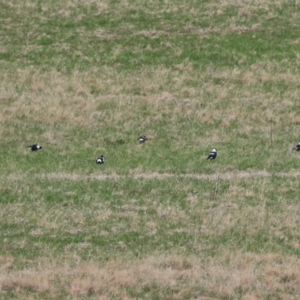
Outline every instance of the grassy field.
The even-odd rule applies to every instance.
[[[291,150],[300,140],[300,36],[300,1],[246,0],[179,1],[141,0],[59,0],[49,1],[27,0],[1,0],[0,5],[0,234],[0,299],[102,299],[295,300],[300,299],[300,235],[299,176],[300,153]],[[218,158],[212,162],[205,159],[213,147],[218,148]],[[26,146],[39,142],[44,149],[33,153]],[[95,160],[102,153],[106,159],[104,165],[96,165]],[[140,145],[136,139],[142,134],[149,136],[146,143]]]

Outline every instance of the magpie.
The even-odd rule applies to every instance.
[[[216,158],[217,156],[217,149],[215,148],[213,149],[212,149],[207,158],[207,159],[211,159],[211,160]]]
[[[300,151],[300,141],[293,149],[293,150]]]
[[[36,151],[42,149],[42,148],[43,147],[38,144],[34,144],[26,147],[31,148],[31,151]]]
[[[102,155],[96,159],[96,163],[99,164],[103,164],[105,160],[103,155]]]
[[[148,138],[144,135],[143,135],[139,137],[138,140],[140,143],[144,143]]]

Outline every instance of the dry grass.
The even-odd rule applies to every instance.
[[[15,290],[17,294],[22,295],[23,290],[33,290],[45,292],[55,297],[61,293],[61,287],[69,296],[80,297],[94,296],[101,299],[110,299],[114,297],[126,299],[141,295],[142,291],[147,290],[150,297],[155,296],[166,299],[185,299],[186,297],[198,299],[215,299],[226,298],[233,299],[239,296],[237,292],[239,289],[244,295],[242,299],[262,299],[262,297],[272,297],[279,295],[285,299],[294,299],[286,295],[286,291],[291,291],[295,294],[299,294],[300,271],[299,273],[300,261],[294,257],[284,257],[272,254],[231,253],[224,251],[219,258],[207,259],[203,257],[187,256],[160,255],[150,256],[142,259],[111,261],[102,266],[97,265],[92,261],[87,263],[77,262],[75,267],[68,264],[58,265],[53,261],[43,261],[39,267],[29,270],[8,273],[2,272],[1,281],[1,287],[3,291]],[[151,290],[154,286],[156,291]]]
[[[204,124],[212,124],[222,119],[223,126],[227,127],[236,122],[240,124],[240,130],[247,132],[253,124],[264,126],[272,119],[276,123],[281,122],[281,115],[283,111],[287,112],[293,123],[298,124],[297,114],[292,110],[295,102],[299,97],[299,91],[292,89],[283,100],[281,94],[271,94],[262,93],[263,85],[268,84],[276,85],[281,84],[298,87],[297,74],[291,70],[277,73],[276,66],[254,66],[247,70],[238,69],[224,70],[209,69],[200,74],[194,71],[187,72],[171,71],[167,69],[151,70],[146,70],[132,76],[117,73],[112,70],[104,70],[101,75],[92,72],[86,73],[75,72],[70,77],[54,71],[45,74],[40,71],[22,70],[15,74],[1,78],[1,104],[0,119],[4,122],[24,118],[33,122],[41,122],[45,124],[57,124],[62,122],[71,125],[89,127],[96,126],[100,119],[104,126],[116,126],[122,117],[125,130],[135,126],[134,121],[142,122],[141,126],[149,126],[152,119],[159,121],[164,114],[173,115],[172,122],[176,122],[182,113],[187,117]],[[138,114],[145,106],[149,112],[149,117],[137,119]],[[17,92],[12,82],[11,76],[17,77],[18,83],[22,88],[21,92]],[[201,82],[199,86],[187,88],[186,83],[190,81]],[[223,101],[227,106],[221,110],[215,110]],[[204,109],[200,107],[201,102],[206,105]],[[220,85],[214,82],[227,83]],[[234,87],[240,85],[239,90]],[[127,111],[126,115],[122,112]]]
[[[296,178],[300,176],[300,172],[294,170],[290,172],[270,173],[264,170],[258,171],[247,172],[243,171],[239,172],[232,172],[212,174],[181,174],[159,173],[156,172],[152,173],[142,173],[140,169],[135,170],[131,170],[129,175],[109,174],[101,174],[97,173],[89,175],[85,175],[73,173],[55,173],[39,174],[33,178],[37,179],[48,180],[57,180],[80,181],[95,180],[99,181],[112,180],[131,179],[129,178],[138,179],[147,179],[151,180],[156,179],[162,180],[173,179],[180,179],[189,178],[199,180],[215,180],[219,179],[226,180],[230,180],[245,179],[253,177],[253,178],[266,177],[276,176],[286,178]],[[29,175],[18,173],[14,174],[12,173],[7,176],[1,176],[2,180],[8,179],[10,183],[11,182],[15,182],[22,181]],[[240,191],[238,189],[236,193],[237,195]],[[232,196],[237,196],[233,194]]]

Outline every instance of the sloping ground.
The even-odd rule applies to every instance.
[[[26,0],[3,0],[0,4],[0,224],[0,299],[113,299],[292,300],[300,299],[299,187],[299,153],[290,151],[299,140],[300,113],[299,52],[300,1],[247,0],[173,1],[147,0],[58,0],[48,1]],[[204,160],[212,147],[217,147],[220,154],[214,162]],[[32,153],[26,146],[37,142],[43,145],[44,151]],[[108,158],[104,165],[95,165],[95,158],[102,153]],[[141,133],[150,137],[145,145],[138,145],[137,138]]]

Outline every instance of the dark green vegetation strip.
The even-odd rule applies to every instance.
[[[116,4],[107,5],[102,9],[94,5],[76,5],[68,7],[58,3],[51,5],[40,3],[27,7],[17,3],[13,5],[1,4],[0,17],[2,21],[0,35],[6,51],[0,54],[0,59],[4,62],[13,63],[23,67],[34,65],[44,69],[54,68],[61,70],[70,71],[76,69],[84,70],[105,65],[128,71],[145,67],[163,66],[168,68],[187,60],[196,68],[202,69],[210,65],[216,65],[220,67],[229,67],[237,64],[242,61],[246,66],[261,61],[280,61],[284,60],[297,61],[298,44],[289,42],[298,39],[299,20],[293,18],[289,21],[284,17],[292,13],[297,6],[287,4],[280,9],[274,7],[267,11],[257,9],[253,14],[247,17],[240,16],[238,6],[228,6],[219,14],[212,8],[210,17],[207,10],[203,9],[204,3],[191,1],[187,3],[172,3],[171,7],[162,3],[158,6],[156,2],[152,4],[146,2],[138,3],[133,2],[126,7]]]

